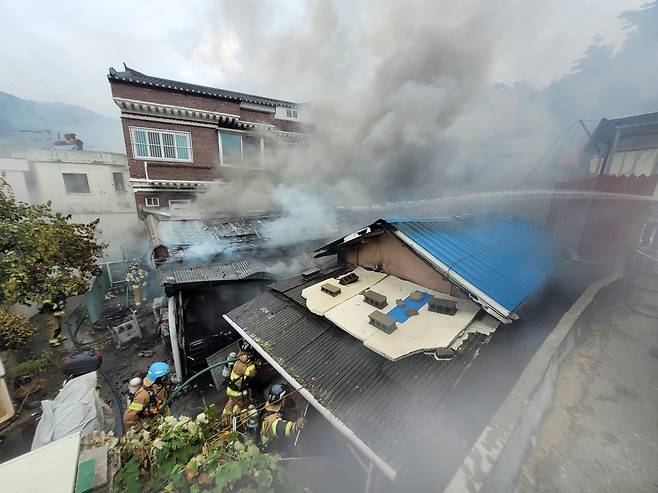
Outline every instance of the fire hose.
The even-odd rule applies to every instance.
[[[170,405],[172,401],[180,395],[186,387],[188,387],[191,383],[204,374],[214,369],[225,365],[237,361],[237,358],[229,358],[224,361],[219,362],[211,365],[195,374],[184,382],[176,386],[169,397],[165,401],[161,407],[161,409],[164,409]]]

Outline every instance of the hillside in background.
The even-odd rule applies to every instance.
[[[84,143],[85,150],[107,151],[125,153],[121,125],[119,119],[110,118],[81,107],[61,103],[39,102],[21,99],[7,93],[0,92],[0,149],[17,149],[27,147],[50,148],[59,135],[63,138],[63,134],[71,132],[76,134]]]

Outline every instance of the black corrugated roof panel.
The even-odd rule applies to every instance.
[[[325,271],[322,275],[305,282],[299,277],[274,284],[261,296],[227,314],[230,319],[260,345],[261,349],[277,362],[315,397],[319,403],[344,423],[376,454],[396,471],[403,467],[406,458],[413,456],[414,448],[430,439],[434,430],[441,426],[437,409],[442,397],[455,383],[477,354],[479,346],[487,339],[478,334],[470,338],[459,353],[450,361],[437,361],[431,356],[420,354],[393,363],[365,347],[361,342],[323,318],[313,314],[305,308],[300,290],[335,274]]]

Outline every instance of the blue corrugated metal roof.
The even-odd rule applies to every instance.
[[[406,218],[390,218],[385,220],[421,247],[439,262],[445,266],[451,280],[455,280],[455,274],[468,282],[478,291],[477,295],[483,294],[511,313],[529,296],[544,284],[555,268],[555,259],[552,240],[547,233],[535,223],[527,219],[493,216],[472,216],[439,220],[422,220]]]

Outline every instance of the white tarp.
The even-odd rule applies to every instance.
[[[66,382],[54,400],[47,400],[41,401],[43,413],[36,430],[31,449],[34,450],[47,444],[72,434],[78,433],[83,436],[96,432],[106,431],[104,423],[104,413],[107,407],[100,397],[96,389],[97,385],[97,377],[96,372],[91,372]]]

